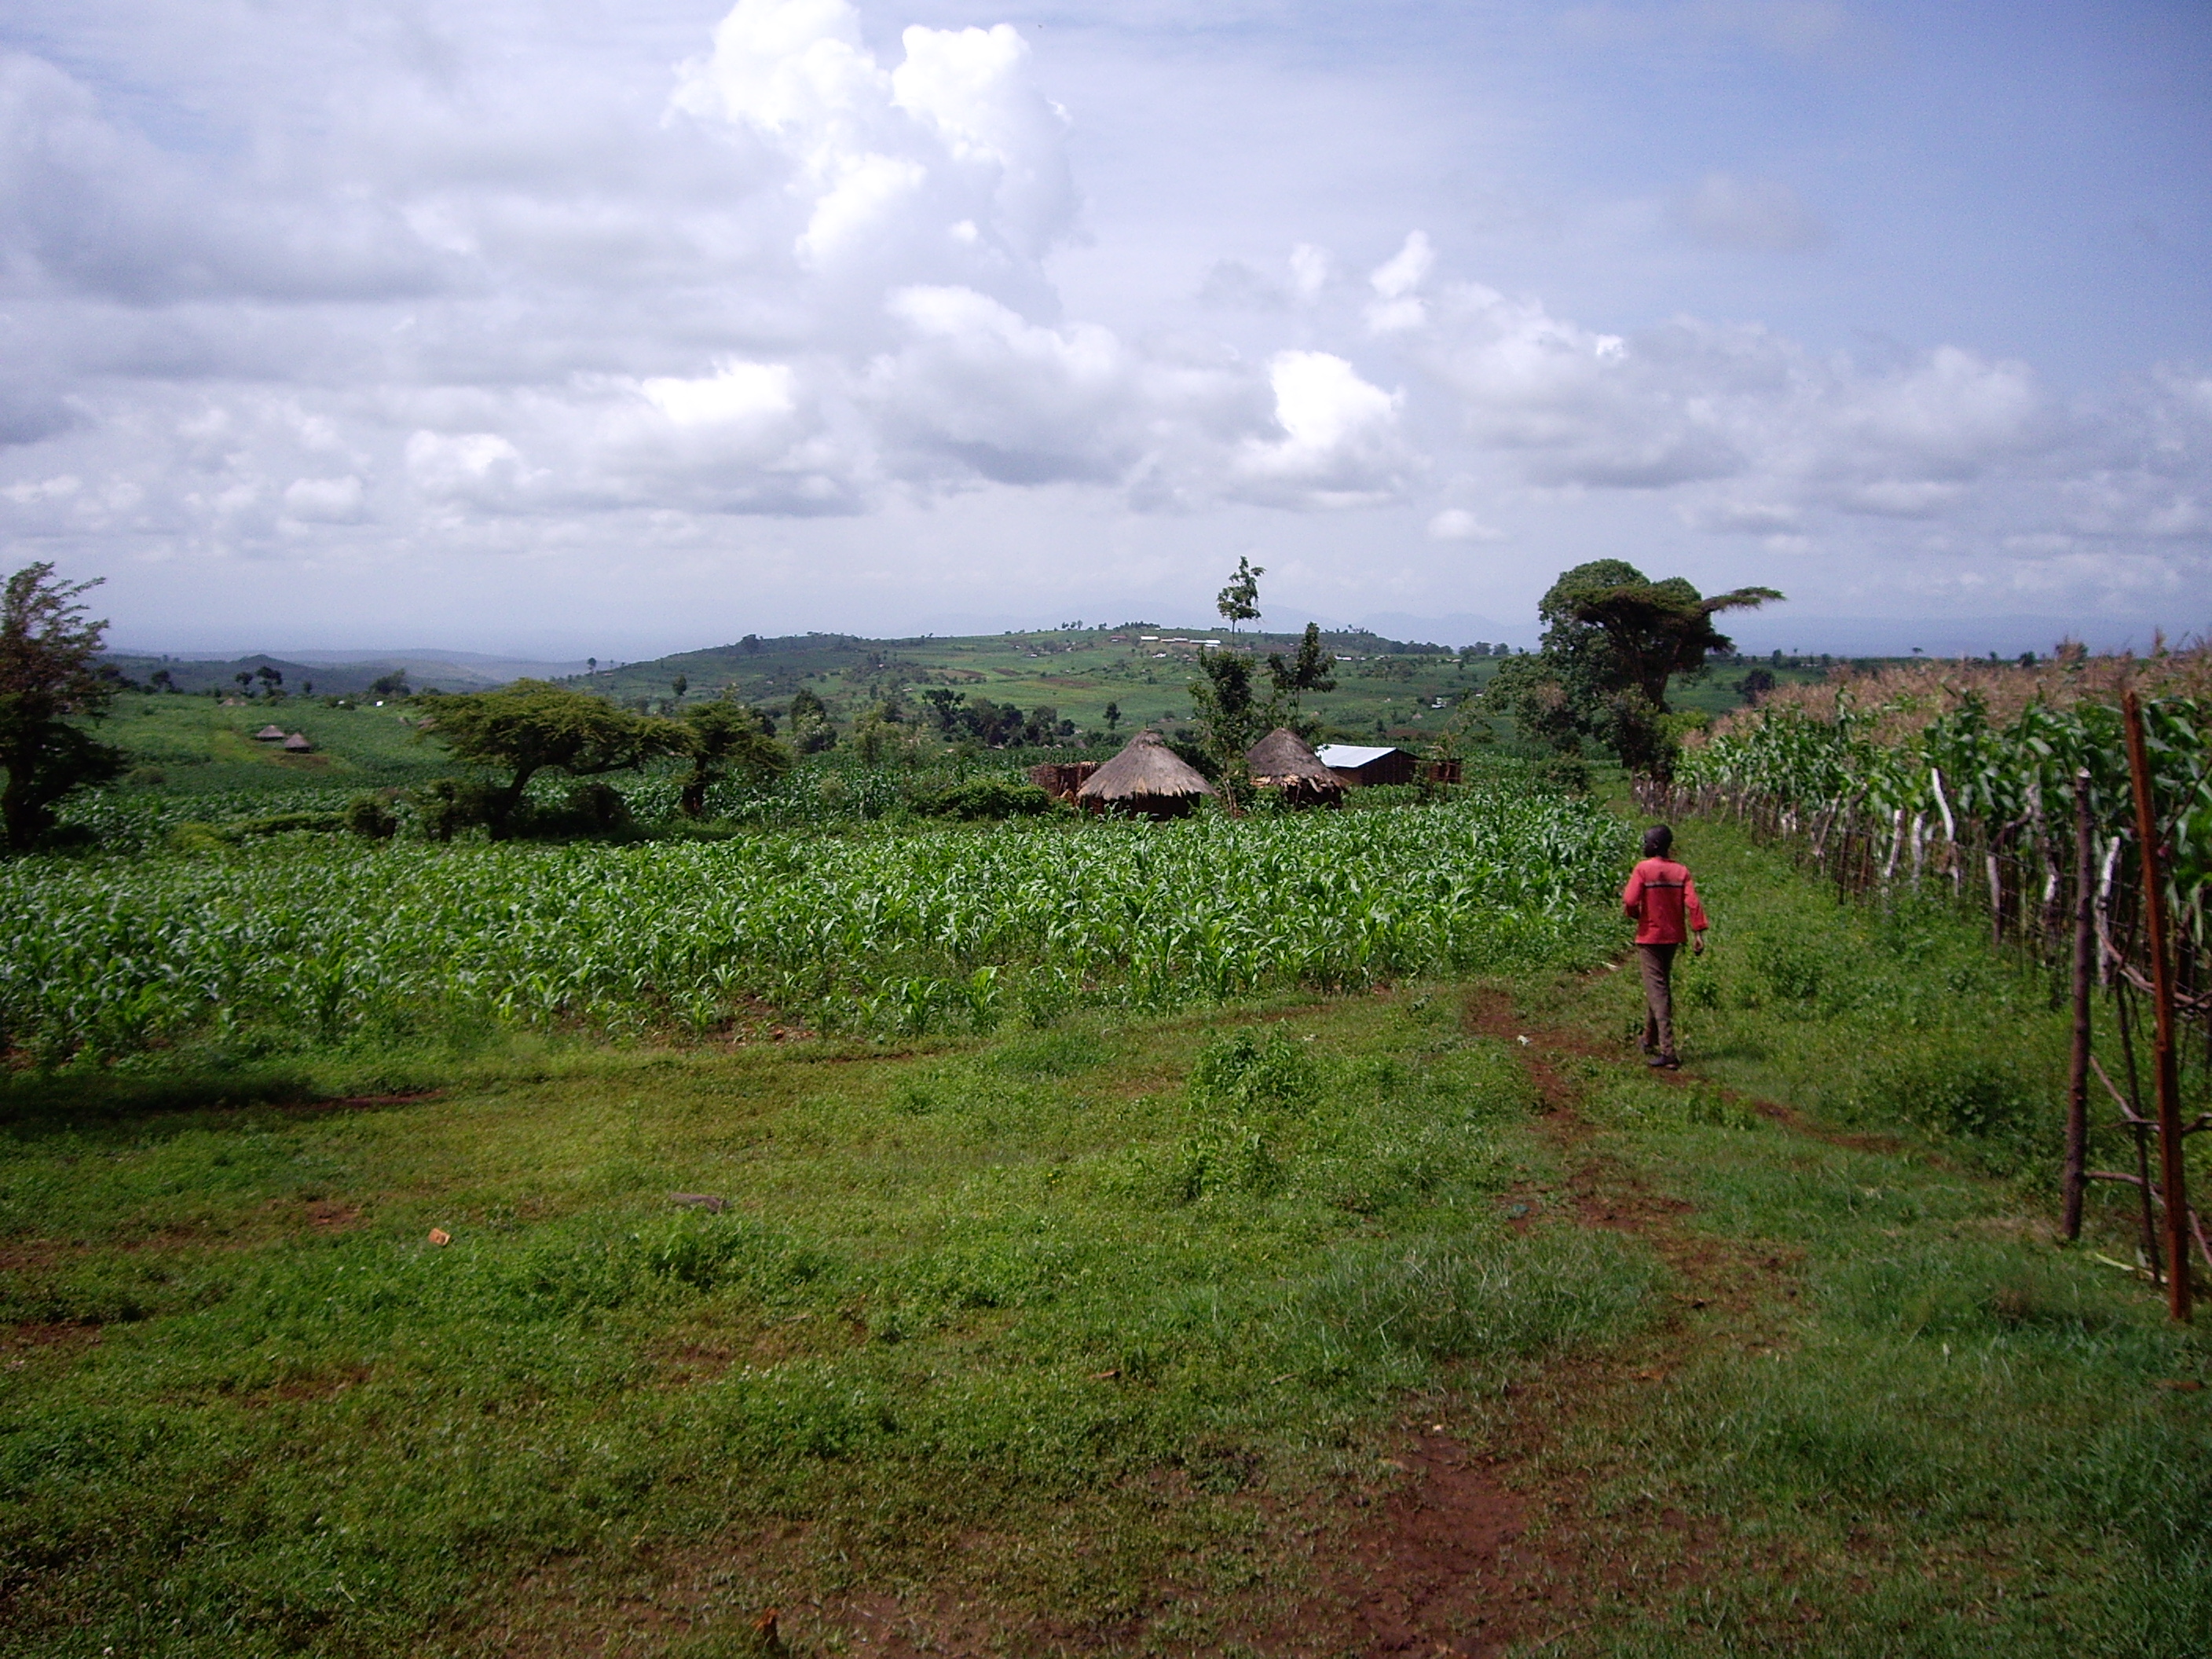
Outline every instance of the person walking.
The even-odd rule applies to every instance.
[[[1635,940],[1647,1006],[1645,1029],[1639,1045],[1652,1067],[1679,1068],[1672,1018],[1671,972],[1676,952],[1687,941],[1694,956],[1702,954],[1707,923],[1688,868],[1670,858],[1672,831],[1667,825],[1654,825],[1644,832],[1642,845],[1644,856],[1635,866],[1622,895],[1626,915],[1638,924]]]

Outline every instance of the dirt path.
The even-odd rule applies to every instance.
[[[1790,1294],[1790,1262],[1693,1233],[1681,1224],[1691,1206],[1652,1191],[1636,1174],[1597,1149],[1566,1062],[1583,1055],[1617,1061],[1621,1056],[1583,1032],[1528,1024],[1503,992],[1471,995],[1462,1017],[1466,1029],[1504,1040],[1519,1055],[1545,1103],[1539,1127],[1562,1155],[1568,1197],[1581,1224],[1634,1234],[1657,1252],[1676,1276],[1675,1304],[1654,1328],[1619,1352],[1565,1360],[1511,1390],[1479,1450],[1440,1425],[1409,1424],[1395,1460],[1407,1473],[1365,1516],[1331,1542],[1322,1589],[1294,1623],[1258,1644],[1267,1653],[1483,1658],[1510,1650],[1547,1651],[1588,1625],[1601,1601],[1668,1595],[1700,1578],[1719,1528],[1667,1510],[1597,1523],[1589,1499],[1595,1472],[1557,1461],[1564,1431],[1577,1420],[1627,1414],[1689,1356],[1735,1337],[1759,1303]],[[1634,1561],[1622,1547],[1635,1534]]]

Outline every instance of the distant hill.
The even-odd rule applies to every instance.
[[[238,673],[257,676],[264,665],[282,675],[284,689],[295,694],[311,684],[315,695],[364,695],[379,680],[395,672],[403,675],[412,690],[434,687],[448,691],[481,690],[527,676],[556,679],[582,672],[584,664],[534,662],[463,653],[426,650],[384,653],[302,652],[280,655],[260,653],[228,659],[112,651],[102,659],[131,680],[143,684],[165,670],[179,690],[197,693],[210,687],[235,691]]]

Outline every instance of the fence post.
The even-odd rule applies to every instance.
[[[2089,771],[2083,768],[2075,774],[2075,921],[2071,968],[2072,1042],[2069,1070],[2063,1183],[2063,1209],[2061,1234],[2069,1243],[2080,1237],[2086,1180],[2088,1064],[2091,1049],[2091,997],[2094,944],[2093,910],[2095,890],[2094,841]]]
[[[2124,693],[2122,703],[2136,811],[2148,952],[2151,961],[2154,1021],[2153,1066],[2160,1137],[2170,1318],[2185,1323],[2191,1319],[2191,1270],[2183,1140],[2173,1026],[2173,988],[2165,934],[2164,898],[2159,867],[2157,825],[2139,699],[2131,688]]]

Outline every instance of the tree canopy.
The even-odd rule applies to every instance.
[[[1265,568],[1251,566],[1248,557],[1240,556],[1237,568],[1228,585],[1217,595],[1217,609],[1221,616],[1231,622],[1233,632],[1243,621],[1256,619],[1261,614],[1258,605],[1258,578],[1265,573]]]
[[[713,785],[732,775],[763,780],[781,776],[793,763],[789,750],[771,735],[768,720],[758,711],[732,699],[722,698],[693,707],[684,715],[685,751],[693,763],[680,788],[678,807],[684,815],[696,818],[704,814],[706,793]]]
[[[1750,586],[1707,599],[1684,577],[1652,580],[1626,561],[1607,559],[1582,564],[1562,574],[1539,604],[1539,616],[1547,625],[1538,654],[1507,661],[1493,683],[1491,696],[1506,704],[1525,732],[1565,749],[1589,738],[1602,743],[1636,769],[1665,771],[1673,748],[1666,726],[1668,688],[1674,676],[1694,677],[1705,672],[1710,655],[1733,651],[1733,641],[1713,625],[1717,614],[1783,599],[1774,589]]]
[[[1286,726],[1310,739],[1320,725],[1317,717],[1305,717],[1300,710],[1304,694],[1334,690],[1334,654],[1323,645],[1316,623],[1308,623],[1295,656],[1286,660],[1281,653],[1270,653],[1266,660],[1273,690],[1268,710],[1268,724]]]
[[[117,685],[95,666],[107,623],[88,620],[81,599],[100,580],[72,584],[55,580],[53,564],[37,562],[15,573],[0,595],[0,765],[8,775],[0,791],[0,823],[10,848],[25,850],[54,824],[56,806],[72,790],[112,780],[125,763],[120,750],[96,740],[80,723],[104,716]]]
[[[580,777],[629,769],[654,756],[690,752],[686,727],[672,720],[629,714],[592,695],[528,678],[493,691],[439,696],[431,702],[431,720],[423,734],[443,741],[457,760],[508,770],[509,781],[489,790],[485,803],[486,819],[495,839],[506,836],[530,781],[540,770],[555,769]]]
[[[1253,658],[1239,650],[1202,650],[1198,659],[1202,674],[1188,685],[1206,753],[1218,769],[1218,778],[1233,802],[1244,787],[1248,775],[1244,754],[1261,733],[1262,711],[1253,693]]]

